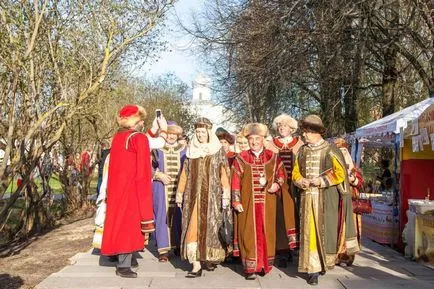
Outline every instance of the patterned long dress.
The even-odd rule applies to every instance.
[[[212,263],[217,264],[223,261],[228,254],[232,251],[232,247],[225,246],[219,239],[219,229],[223,222],[223,212],[232,225],[232,214],[231,210],[222,210],[222,201],[225,191],[229,192],[226,198],[230,198],[229,170],[227,158],[223,149],[221,149],[213,155],[191,159],[187,157],[182,171],[178,188],[177,199],[182,200],[183,204],[182,216],[181,253],[181,257],[191,263],[197,261]]]
[[[154,179],[152,186],[153,188],[153,206],[155,222],[155,232],[154,237],[156,241],[159,254],[164,254],[173,248],[179,248],[181,231],[181,210],[175,205],[175,198],[180,174],[185,158],[186,149],[183,145],[179,144],[173,147],[166,145],[164,148],[153,151],[154,160],[153,161],[153,169],[166,174],[172,179],[169,184],[165,185],[159,180]]]

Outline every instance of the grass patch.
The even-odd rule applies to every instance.
[[[63,194],[62,184],[61,183],[58,176],[54,174],[53,174],[49,181],[49,186],[50,186],[52,190],[52,194]],[[17,187],[17,180],[15,177],[10,183],[6,191],[6,194],[11,194],[16,191]],[[96,176],[91,179],[89,190],[89,194],[91,195],[95,193],[96,193],[96,189],[98,180]],[[42,183],[41,179],[38,177],[34,179],[34,181],[39,189],[43,188],[42,187]]]

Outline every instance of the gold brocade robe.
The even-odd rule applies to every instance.
[[[232,247],[226,247],[221,243],[218,233],[223,221],[223,211],[227,214],[227,218],[232,224],[232,214],[231,210],[226,210],[222,211],[223,187],[230,193],[229,174],[228,162],[224,151],[221,148],[216,154],[193,159],[186,158],[180,178],[176,200],[183,200],[182,218],[181,251],[181,257],[190,261],[204,261],[215,263],[223,262],[228,253],[232,251]],[[231,198],[228,194],[227,199]]]
[[[302,192],[300,210],[301,229],[300,236],[299,272],[315,273],[316,272],[325,271],[334,267],[338,245],[339,199],[340,195],[344,200],[344,217],[349,220],[352,216],[351,195],[348,191],[348,179],[342,154],[336,146],[323,140],[323,141],[316,145],[306,145],[302,146],[295,164],[292,177],[295,185],[301,188],[301,181],[303,178],[310,179],[320,177],[321,181],[320,187],[310,187]],[[352,222],[348,222],[346,228],[346,235],[347,250],[354,252],[358,251],[355,228]]]

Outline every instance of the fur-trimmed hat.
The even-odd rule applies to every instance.
[[[279,127],[283,125],[286,125],[295,130],[298,128],[298,124],[296,120],[289,115],[284,113],[275,118],[273,121],[273,128],[277,129]]]
[[[318,115],[309,115],[302,120],[301,120],[300,124],[301,130],[316,133],[323,134],[326,132],[326,128],[325,128],[321,119]]]
[[[268,129],[266,125],[261,123],[250,123],[246,125],[243,130],[243,135],[247,138],[251,135],[259,135],[265,137],[268,135]]]
[[[236,141],[237,143],[242,141],[247,139],[245,137],[243,134],[243,131],[240,131],[236,136]]]
[[[216,134],[219,140],[226,140],[230,145],[234,144],[234,137],[227,131],[224,128],[220,127],[216,129]]]
[[[183,131],[183,129],[174,121],[168,121],[167,124],[167,133],[169,134],[182,135]]]
[[[196,121],[194,125],[194,128],[205,128],[209,130],[211,130],[213,125],[212,124],[210,120],[204,117],[199,117]]]
[[[119,111],[119,115],[117,117],[117,122],[120,127],[127,128],[131,128],[146,117],[146,111],[142,106],[136,105],[126,105]]]

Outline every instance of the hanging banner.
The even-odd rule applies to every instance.
[[[412,151],[415,152],[419,152],[419,137],[417,136],[412,136]]]
[[[434,134],[430,134],[431,144],[432,151],[434,151]]]
[[[403,148],[404,146],[404,128],[402,127],[400,127],[400,134],[399,136],[400,148]]]
[[[420,128],[420,137],[421,135],[423,145],[428,145],[430,142],[428,134],[427,128]]]
[[[419,124],[417,119],[413,119],[411,123],[412,123],[411,130],[411,135],[418,135],[419,133]]]
[[[419,150],[420,151],[424,151],[424,148],[422,135],[418,135],[417,138],[418,136]]]

